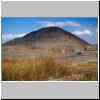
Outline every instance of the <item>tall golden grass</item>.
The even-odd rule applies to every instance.
[[[43,59],[43,58],[37,58],[37,59],[35,58],[35,59],[28,58],[26,59],[24,58],[22,59],[22,58],[15,58],[13,59],[13,58],[4,58],[2,59],[2,81],[45,81],[48,80],[51,76],[53,79],[58,79],[64,77],[64,76],[70,76],[74,74],[79,74],[81,72],[81,74],[83,74],[85,67],[84,67],[84,69],[82,69],[83,67],[81,68],[80,67],[77,68],[77,67],[71,67],[71,62],[67,60],[62,60],[57,58],[51,57],[51,58],[46,58],[46,59]],[[90,78],[88,79],[88,77],[89,75],[91,75],[90,73],[89,75],[87,73],[85,73],[83,78],[79,80],[88,80],[89,81],[89,80],[92,80],[92,79],[91,79]],[[93,76],[92,74],[91,78],[92,78],[92,76],[93,76],[93,80],[97,80],[97,76]],[[86,66],[84,65],[84,66]],[[91,65],[90,65],[91,66]],[[90,70],[90,69],[89,69]],[[88,76],[87,76],[88,75]]]
[[[10,58],[3,58],[2,61],[3,61],[2,66],[2,80],[5,81],[30,81],[34,80],[39,81],[47,79],[52,76],[53,78],[57,78],[62,77],[67,73],[68,74],[70,74],[67,67],[68,66],[70,65],[70,61],[66,61],[58,59],[51,58],[47,59],[23,59],[17,58],[19,59],[14,58],[16,59]]]

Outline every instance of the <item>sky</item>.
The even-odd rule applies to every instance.
[[[98,18],[2,18],[2,43],[4,43],[15,38],[18,38],[23,36],[33,31],[35,31],[41,28],[55,26],[60,27],[67,31],[68,31],[86,41],[91,44],[97,44],[98,42]]]

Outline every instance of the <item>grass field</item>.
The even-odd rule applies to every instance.
[[[77,67],[77,71],[78,69],[83,75],[83,76],[81,79],[80,77],[80,81],[94,81],[98,80],[98,62],[96,61],[92,61],[94,62],[83,63],[85,64],[80,64],[75,67]]]
[[[3,58],[2,61],[2,81],[45,81],[49,80],[50,77],[52,77],[52,79],[57,79],[62,78],[66,76],[66,81],[97,81],[98,79],[98,63],[96,62],[91,62],[84,64],[82,64],[74,66],[71,65],[71,61],[67,60],[63,60],[56,58],[52,57],[54,58],[43,59],[41,58],[35,59],[37,58],[33,59],[29,58],[27,59],[17,58],[19,59],[15,58],[14,59],[12,58]],[[70,79],[67,78],[70,77]]]

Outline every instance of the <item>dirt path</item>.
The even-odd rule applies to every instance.
[[[47,56],[48,55],[36,54],[2,54],[2,57],[9,58],[46,58]]]
[[[76,65],[81,63],[85,63],[91,61],[97,61],[98,59],[97,55],[96,55],[93,53],[90,53],[86,54],[82,54],[78,55],[76,54],[64,55],[60,55],[59,58],[62,59],[66,59],[71,61],[72,65]],[[30,58],[42,58],[46,59],[50,57],[48,55],[38,54],[2,54],[2,57],[7,58],[27,58],[25,59]]]

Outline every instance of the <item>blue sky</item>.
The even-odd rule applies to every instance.
[[[12,39],[19,37],[21,37],[32,31],[35,31],[41,28],[46,27],[55,26],[60,27],[66,30],[67,31],[68,31],[79,37],[92,44],[94,44],[98,43],[98,18],[2,18],[2,43],[6,42]]]

